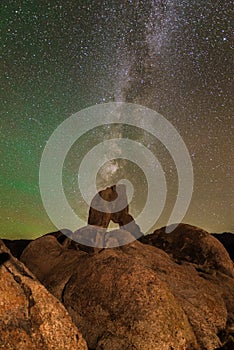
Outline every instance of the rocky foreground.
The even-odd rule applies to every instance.
[[[129,244],[116,248],[99,249],[93,248],[88,249],[66,237],[60,232],[43,236],[33,241],[22,241],[18,242],[0,241],[0,349],[15,349],[19,350],[34,349],[72,349],[121,350],[164,350],[201,349],[207,350],[222,349],[233,349],[234,323],[234,270],[233,263],[223,245],[213,236],[199,228],[181,223],[174,232],[168,234],[162,229]],[[129,232],[118,230],[118,237],[129,235]],[[82,228],[82,234],[89,233],[90,227]]]

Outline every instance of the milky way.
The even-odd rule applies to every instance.
[[[195,181],[192,203],[183,221],[205,228],[211,232],[234,231],[232,214],[233,209],[232,154],[233,147],[232,56],[233,41],[231,35],[232,1],[139,1],[65,1],[31,2],[23,1],[2,1],[1,8],[3,19],[1,24],[2,52],[2,80],[1,141],[2,145],[1,176],[2,180],[1,233],[2,237],[34,237],[55,229],[46,214],[41,202],[38,181],[39,166],[42,153],[48,139],[56,127],[64,120],[81,109],[100,103],[112,101],[123,101],[141,104],[158,112],[170,121],[179,132],[187,146],[193,162]],[[89,148],[105,139],[118,136],[127,137],[142,142],[158,157],[166,175],[168,186],[167,206],[155,227],[164,226],[175,201],[177,189],[177,178],[175,166],[165,147],[146,133],[126,127],[117,126],[113,128],[104,127],[94,130],[77,142],[71,150],[64,166],[64,186],[72,207],[85,217],[87,210],[77,189],[77,171],[79,163]],[[143,172],[130,162],[117,159],[100,170],[100,186],[108,185],[109,175],[113,174],[112,182],[124,175],[134,183],[135,193],[132,209],[134,214],[140,211],[145,200],[146,184]]]

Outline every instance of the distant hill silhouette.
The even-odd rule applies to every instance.
[[[12,240],[4,239],[1,241],[3,241],[6,247],[10,250],[12,255],[18,259],[20,259],[20,257],[22,253],[29,243],[33,241],[31,240],[22,239],[16,240]]]
[[[229,255],[233,262],[234,260],[234,234],[229,232],[225,232],[221,234],[211,234],[222,243],[229,254]]]

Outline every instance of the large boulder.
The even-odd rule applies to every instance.
[[[199,265],[201,269],[208,271],[217,270],[226,274],[234,278],[234,273],[233,264],[226,250],[220,242],[209,233],[202,229],[188,224],[179,224],[173,232],[169,233],[166,232],[166,227],[157,230],[152,234],[147,235],[139,239],[142,243],[149,244],[159,248],[163,250],[171,256],[175,260],[179,262],[184,261],[190,262]]]
[[[82,228],[76,231],[70,236],[69,241],[67,239],[67,244],[71,247],[75,246],[79,249],[89,253],[97,252],[101,249],[106,248],[112,248],[127,244],[132,242],[135,240],[135,236],[130,232],[126,230],[120,229],[109,231],[101,227],[90,225]],[[132,222],[130,225],[134,225]]]
[[[159,279],[154,271],[137,263],[134,257],[129,257],[119,249],[102,249],[96,254],[88,254],[77,250],[65,249],[52,237],[46,236],[32,242],[25,250],[22,256],[23,262],[33,271],[49,290],[53,294],[64,303],[74,322],[81,331],[91,349],[135,349],[144,350],[167,349],[171,346],[175,348],[190,349],[197,348],[197,342],[187,318],[180,305],[169,290],[166,284]],[[143,245],[136,242],[141,249]]]
[[[87,254],[78,249],[69,249],[71,248],[66,240],[63,245],[59,243],[54,235],[46,235],[31,242],[24,251],[21,256],[21,260],[47,288],[50,291],[60,300],[63,292],[64,287],[73,274],[81,256],[85,255]]]
[[[150,350],[175,348],[188,349],[198,348],[197,342],[191,326],[179,303],[170,291],[166,283],[161,280],[153,270],[136,262],[134,258],[127,256],[121,250],[105,249],[97,254],[83,256],[74,271],[63,292],[63,301],[73,320],[81,331],[91,349],[115,350],[126,349]]]
[[[139,264],[147,267],[156,272],[161,281],[165,282],[176,299],[179,302],[188,318],[201,348],[205,350],[213,350],[221,346],[220,334],[224,332],[229,333],[233,333],[234,319],[234,279],[216,269],[208,270],[201,269],[199,265],[184,261],[175,260],[159,248],[146,244],[144,248],[138,245],[138,241],[132,244],[121,247],[121,250],[128,256],[132,256]]]
[[[78,329],[80,329],[91,349],[105,350],[114,349],[180,349],[200,349],[213,350],[223,347],[225,340],[233,336],[234,322],[234,274],[232,262],[221,244],[206,232],[198,228],[187,225],[180,225],[177,232],[166,234],[164,229],[141,239],[148,245],[137,241],[112,249],[97,249],[87,253],[80,250],[81,246],[67,237],[61,245],[54,236],[45,236],[30,243],[24,251],[21,257],[23,261],[49,290],[53,294],[64,303]],[[104,231],[106,246],[112,247],[119,238],[125,239],[131,233],[121,230],[109,232]],[[82,234],[86,235],[88,227],[82,229]]]
[[[45,350],[65,349],[72,350],[87,350],[87,345],[81,334],[73,323],[69,315],[62,304],[53,296],[40,284],[24,265],[14,258],[1,240],[0,242],[0,333],[0,348],[6,350]]]
[[[6,239],[2,239],[2,240],[6,247],[10,250],[12,255],[18,259],[20,259],[21,256],[24,250],[27,246],[27,245],[33,241],[32,239],[20,239],[14,240]],[[54,236],[62,245],[66,238],[72,234],[72,231],[71,231],[67,229],[62,229],[62,230],[54,232],[48,234],[46,235]]]

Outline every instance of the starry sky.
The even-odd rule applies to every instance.
[[[56,229],[43,208],[39,188],[39,166],[43,150],[50,136],[58,125],[73,114],[87,107],[112,101],[137,103],[157,111],[173,124],[187,145],[193,163],[194,177],[194,190],[191,204],[183,221],[203,228],[211,232],[234,231],[233,210],[233,87],[232,80],[233,76],[232,1],[200,0],[154,0],[52,1],[2,0],[1,5],[1,99],[2,103],[1,114],[1,237],[18,238],[36,237]],[[176,167],[164,146],[147,133],[128,127],[111,127],[101,127],[77,140],[69,153],[64,166],[63,179],[66,194],[72,207],[85,218],[88,208],[84,203],[77,187],[77,167],[89,148],[99,142],[117,135],[128,137],[141,142],[156,154],[165,172],[168,187],[167,200],[163,213],[154,227],[160,227],[166,224],[176,198],[177,188]],[[118,159],[113,163],[108,163],[100,172],[99,182],[104,186],[124,175],[132,181],[135,192],[130,208],[134,216],[139,212],[146,199],[146,183],[143,171],[133,163]]]

